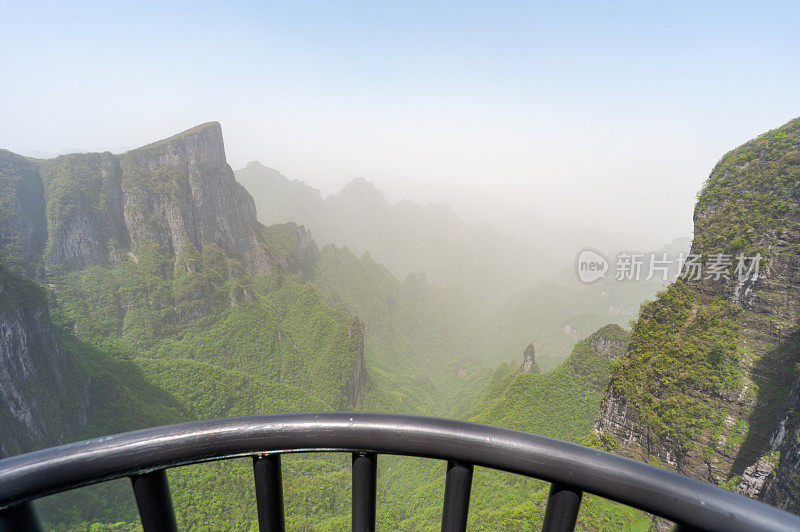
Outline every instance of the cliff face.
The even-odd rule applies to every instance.
[[[4,150],[0,150],[0,256],[8,263],[16,264],[30,275],[34,273],[33,264],[42,253],[47,236],[45,221],[45,205],[43,184],[36,165],[23,157]]]
[[[208,244],[218,244],[228,255],[239,259],[250,272],[263,275],[272,269],[270,254],[258,234],[263,228],[256,220],[254,201],[237,182],[226,161],[221,129],[219,123],[207,123],[169,138],[117,156],[109,153],[67,155],[41,162],[38,166],[46,188],[47,202],[47,224],[50,235],[46,257],[48,267],[58,271],[67,271],[114,262],[116,253],[134,252],[138,247],[154,245],[168,256],[177,257]]]
[[[531,342],[526,348],[523,353],[523,360],[521,370],[523,374],[534,373],[540,373],[539,365],[535,363],[535,346]]]
[[[800,380],[794,381],[785,410],[786,414],[770,437],[769,448],[771,452],[746,470],[740,485],[740,490],[751,489],[753,495],[768,503],[796,513],[800,514],[800,417],[796,414],[800,409]]]
[[[65,434],[85,423],[87,403],[87,380],[81,376],[71,354],[62,344],[51,324],[45,294],[34,283],[15,276],[0,265],[0,436],[0,455],[14,454],[47,445],[57,444]]]
[[[306,366],[336,383],[332,406],[355,407],[364,395],[364,344],[362,324],[347,326],[347,319],[320,304],[291,280],[284,288],[279,277],[253,287],[254,276],[275,271],[310,273],[320,253],[309,231],[295,224],[265,227],[257,222],[254,201],[236,181],[226,161],[220,124],[210,123],[118,156],[110,153],[72,154],[45,160],[28,159],[0,149],[0,446],[0,453],[9,454],[58,443],[65,434],[76,434],[86,422],[88,404],[95,381],[96,360],[113,361],[105,346],[113,343],[112,353],[151,346],[182,329],[203,322],[206,326],[224,314],[234,325],[252,319],[267,338],[277,326],[278,345],[260,340],[256,347],[225,353],[239,365],[254,353],[280,352],[288,369]],[[327,346],[320,338],[298,333],[304,342],[281,337],[279,318],[304,333],[307,326],[330,327],[341,343]],[[29,278],[51,283],[61,312],[72,320],[70,335],[62,334],[50,323],[46,291]],[[277,298],[263,313],[256,310],[257,290],[262,299]],[[265,316],[277,308],[287,309],[284,316]],[[108,376],[116,379],[115,366],[109,362]],[[307,361],[299,361],[298,352],[310,353]],[[325,359],[338,355],[345,365]],[[83,353],[86,344],[100,351]],[[88,428],[98,421],[89,414]],[[322,356],[319,347],[330,348]]]
[[[98,154],[71,154],[44,161],[39,164],[39,171],[46,186],[48,239],[46,257],[48,267],[70,271],[107,262],[112,246],[124,246],[130,243],[123,217],[124,197],[121,186],[121,173],[118,159],[110,153]]]
[[[798,468],[796,411],[800,346],[796,336],[800,307],[800,118],[764,135],[725,155],[713,170],[697,202],[692,253],[703,257],[706,270],[698,280],[688,266],[684,268],[685,281],[678,281],[652,303],[643,306],[626,355],[622,357],[604,397],[595,429],[607,447],[642,460],[659,463],[696,478],[725,486],[798,512]],[[708,275],[708,265],[723,254],[731,257],[727,276]],[[755,254],[764,256],[757,272],[749,267]],[[736,271],[739,255],[746,257],[741,276]]]
[[[252,198],[235,180],[233,172],[226,162],[221,128],[218,123],[208,123],[167,139],[124,154],[121,158],[123,191],[125,195],[125,221],[134,244],[152,242],[173,255],[178,256],[185,252],[188,246],[199,248],[205,244],[216,243],[229,255],[239,259],[250,272],[261,274],[267,273],[271,268],[268,251],[257,235],[261,227],[256,220],[256,209]]]

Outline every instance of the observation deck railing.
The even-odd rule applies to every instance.
[[[679,529],[734,531],[770,530],[775,531],[800,530],[800,517],[717,487],[669,471],[606,452],[524,432],[459,421],[400,415],[331,412],[238,417],[188,423],[136,431],[73,443],[0,460],[0,530],[36,530],[40,527],[31,501],[39,497],[121,477],[130,477],[144,531],[169,531],[177,529],[165,469],[208,461],[252,456],[259,529],[273,531],[284,529],[281,454],[294,452],[327,451],[352,453],[352,530],[374,531],[376,510],[376,466],[379,453],[440,459],[447,462],[442,518],[442,531],[461,531],[466,529],[474,465],[541,479],[552,483],[542,528],[547,531],[573,530],[584,492],[595,494],[673,521]]]

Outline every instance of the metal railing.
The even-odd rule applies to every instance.
[[[64,445],[0,460],[0,530],[34,530],[39,526],[30,501],[42,496],[126,476],[130,478],[144,531],[177,530],[165,472],[168,468],[207,461],[252,456],[258,516],[261,530],[283,530],[284,520],[281,466],[281,453],[312,451],[352,452],[352,527],[358,531],[375,530],[376,468],[378,454],[404,455],[447,460],[441,530],[462,531],[467,523],[473,467],[480,466],[541,479],[552,483],[544,520],[544,531],[573,530],[584,491],[643,510],[677,523],[679,528],[709,530],[800,530],[800,517],[725,490],[666,470],[598,450],[524,432],[459,421],[400,415],[337,412],[252,416],[193,422],[137,431]]]

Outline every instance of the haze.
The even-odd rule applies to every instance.
[[[243,3],[238,6],[201,4],[124,6],[113,3],[4,3],[0,84],[0,147],[31,155],[70,151],[132,148],[209,120],[222,122],[229,161],[235,169],[254,159],[332,194],[353,177],[367,177],[392,200],[450,203],[467,221],[490,221],[507,232],[539,232],[569,226],[578,232],[588,227],[586,247],[600,234],[612,235],[618,245],[646,250],[690,233],[694,197],[719,156],[750,138],[800,114],[798,5],[794,3],[666,3],[660,6],[541,3],[368,3]]]

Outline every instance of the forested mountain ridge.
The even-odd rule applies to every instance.
[[[337,194],[324,198],[319,190],[297,180],[290,180],[279,172],[252,161],[246,167],[236,171],[236,177],[254,197],[262,224],[296,222],[308,228],[321,245],[330,244],[347,247],[357,255],[367,252],[400,279],[412,273],[424,272],[432,283],[446,287],[456,286],[495,301],[520,286],[530,283],[550,267],[542,250],[534,249],[529,242],[521,242],[501,233],[489,224],[475,225],[463,222],[447,204],[420,205],[406,200],[391,204],[373,184],[362,178],[353,179]]]
[[[721,254],[733,257],[729,276],[698,276],[686,266],[683,280],[676,281],[653,302],[644,305],[635,325],[627,353],[616,365],[595,428],[607,448],[643,460],[654,462],[694,477],[731,488],[795,512],[800,512],[798,453],[798,389],[800,346],[797,340],[800,297],[800,119],[796,119],[729,152],[717,163],[699,196],[694,216],[695,230],[692,253],[702,257],[706,265]],[[763,256],[758,273],[748,268],[743,276],[734,274],[738,255],[750,257]]]
[[[29,159],[6,151],[0,152],[0,259],[3,269],[0,326],[5,373],[0,374],[2,439],[4,452],[10,454],[82,438],[188,420],[270,412],[358,408],[372,410],[441,415],[469,406],[491,370],[480,363],[483,312],[458,292],[429,285],[424,274],[410,275],[401,282],[373,259],[327,245],[321,252],[308,231],[294,223],[264,226],[255,220],[253,201],[227,167],[219,124],[209,123],[125,154],[72,154],[46,160]],[[40,502],[47,525],[70,530],[116,519],[129,524],[136,520],[125,486],[114,485],[59,496]],[[196,478],[205,468],[170,472],[177,507],[192,507],[195,511],[180,518],[183,526],[207,526],[219,518],[219,505],[253,507],[238,465],[212,466],[221,497],[201,497]],[[315,483],[345,474],[345,466],[332,459],[298,461],[297,482],[287,484],[287,521],[301,527],[314,523],[324,529],[338,529],[348,510],[339,482],[320,488],[336,501],[312,511],[291,499]],[[255,517],[241,511],[231,526],[245,529]],[[412,479],[421,473],[416,466],[408,473]]]
[[[344,310],[330,307],[306,278],[320,254],[308,231],[294,224],[266,227],[256,221],[253,200],[237,182],[226,161],[219,123],[209,123],[125,154],[71,154],[47,160],[30,159],[0,150],[0,395],[1,452],[11,454],[82,438],[193,419],[270,412],[353,408],[363,400],[365,375],[363,324]],[[90,522],[101,521],[127,507],[113,495],[75,499],[69,495],[56,505],[61,527],[79,526],[72,508]],[[124,510],[121,519],[136,519]]]
[[[578,342],[569,357],[554,369],[546,373],[526,372],[519,368],[506,365],[500,366],[483,392],[484,396],[474,408],[469,417],[481,422],[501,425],[580,443],[590,435],[602,393],[609,381],[612,362],[625,352],[629,339],[629,333],[616,324],[605,326]]]

